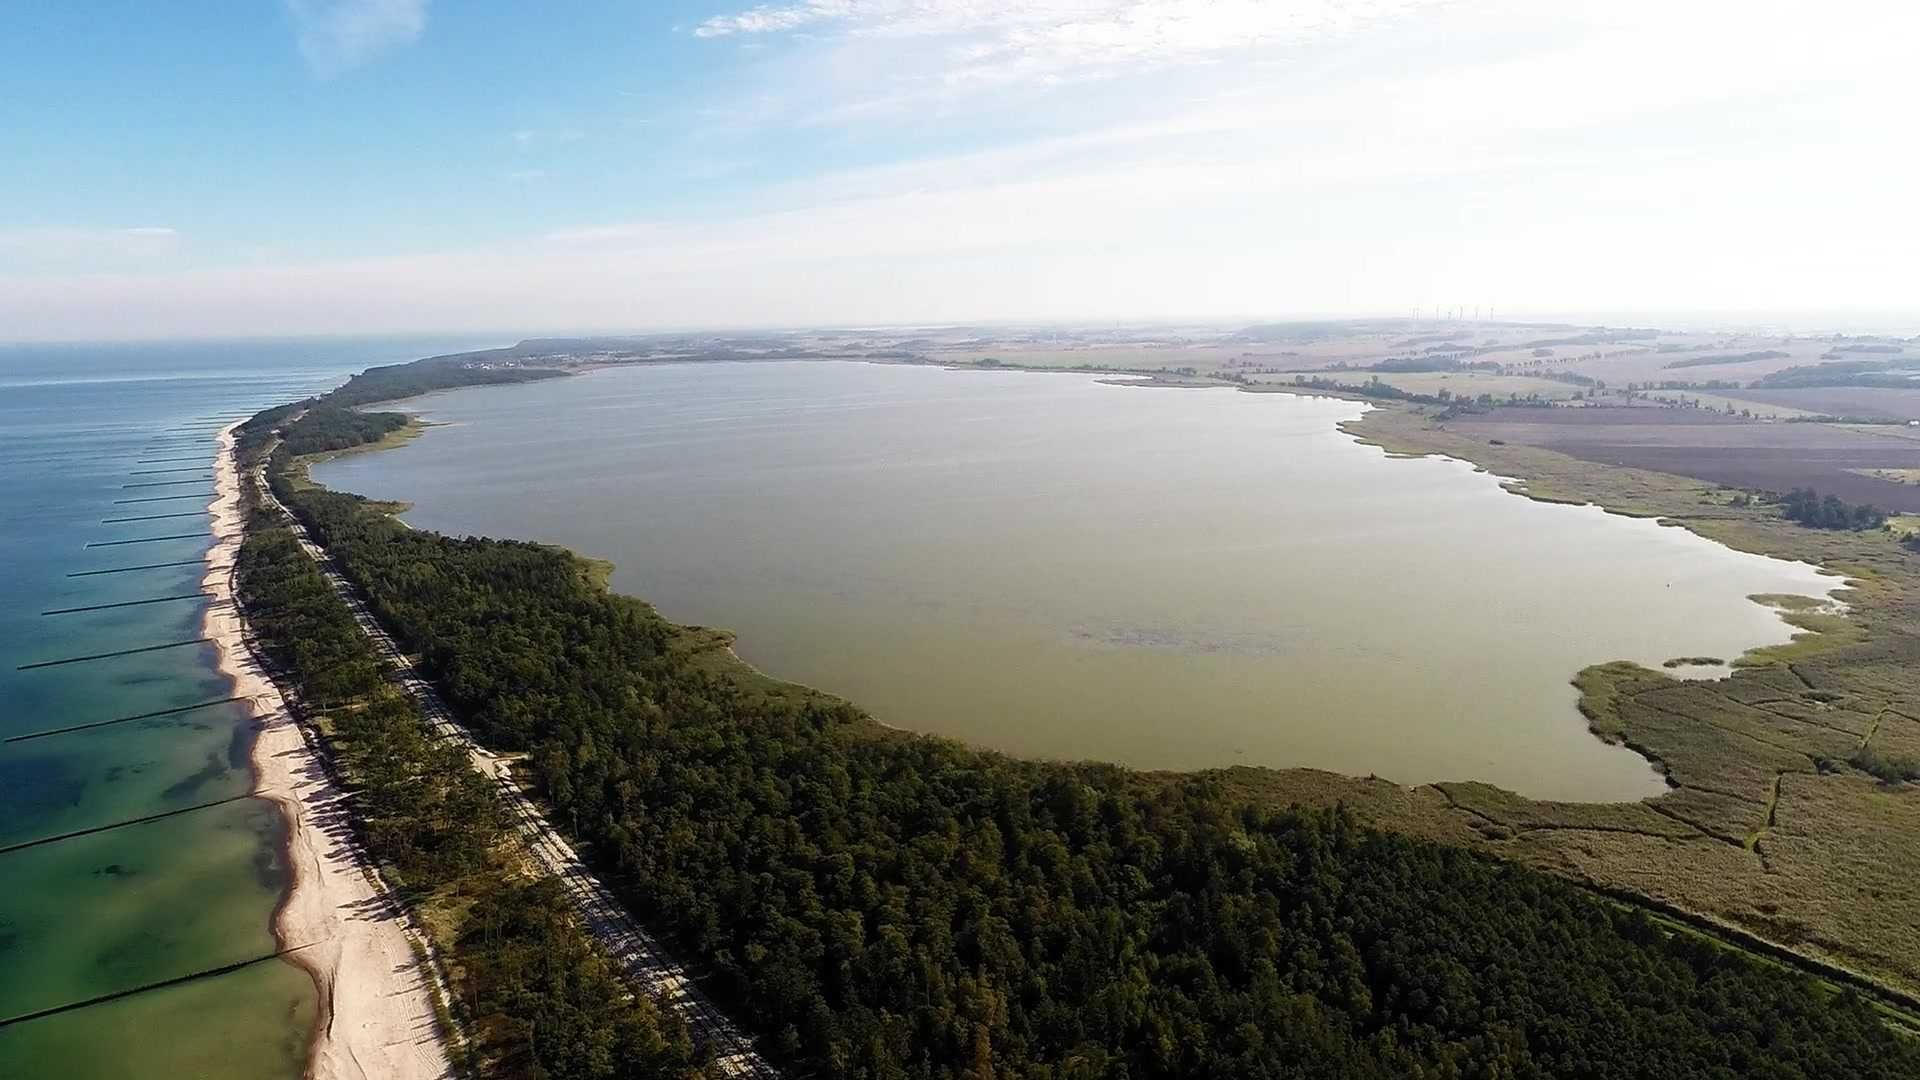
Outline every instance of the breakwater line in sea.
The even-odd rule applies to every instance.
[[[195,638],[149,646],[47,661],[36,662],[17,666],[16,671],[25,671],[150,652],[193,645],[207,644],[211,639],[204,637]]]
[[[177,495],[144,497],[112,500],[115,505],[179,500],[180,499],[196,499],[207,498],[211,496],[212,492],[198,492]]]
[[[181,480],[167,481],[141,482],[121,485],[123,490],[129,489],[178,486],[189,484],[211,482],[213,477],[205,475]]]
[[[109,1002],[144,993],[230,973],[310,948],[319,942],[311,942],[303,945],[280,949],[266,954],[227,964],[96,996],[82,1000],[0,1019],[0,1029]]]
[[[258,797],[252,791],[238,795],[98,826],[63,833],[0,847],[0,856],[20,851],[80,837],[148,823],[225,805],[245,799]]]
[[[193,533],[189,534],[173,534],[162,536],[148,537],[111,541],[99,541],[87,543],[85,548],[94,548],[120,546],[152,542],[187,539],[206,539],[206,533]]]
[[[15,735],[0,741],[6,743],[15,743],[137,721],[181,714],[206,708],[249,700],[243,696],[231,696],[182,706],[110,719]]]
[[[45,610],[39,613],[43,616],[53,616],[147,605],[165,602],[212,598],[214,594],[206,592],[195,592],[143,599]]]
[[[203,516],[207,511],[191,511],[178,513],[147,515],[118,518],[102,519],[100,524],[119,524],[155,520],[172,519]]]
[[[85,577],[191,565],[202,563],[205,559],[188,559],[168,562],[68,572],[65,577]]]

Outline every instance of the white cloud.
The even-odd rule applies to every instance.
[[[286,0],[287,8],[294,20],[300,51],[312,69],[320,75],[329,76],[360,65],[385,50],[413,42],[424,32],[430,0]]]
[[[797,3],[766,5],[708,19],[693,30],[696,37],[759,35],[809,28],[853,38],[930,38],[943,46],[941,78],[950,83],[1051,82],[1207,62],[1231,53],[1342,34],[1446,0],[803,0]]]
[[[694,31],[696,37],[714,37],[791,30],[814,22],[847,17],[856,5],[852,0],[813,0],[807,4],[765,5],[735,14],[710,18],[701,23]]]

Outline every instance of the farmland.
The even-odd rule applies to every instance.
[[[1459,418],[1449,423],[1449,430],[1483,442],[1494,439],[1547,449],[1599,464],[1659,471],[1726,486],[1783,492],[1798,487],[1809,487],[1855,502],[1908,512],[1920,512],[1920,488],[1893,483],[1859,470],[1920,468],[1920,441],[1884,437],[1867,431],[1837,425],[1806,423],[1752,423],[1703,410],[1650,408],[1595,408],[1554,410],[1498,410]]]

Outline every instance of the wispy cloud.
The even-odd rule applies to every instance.
[[[301,55],[318,75],[330,76],[363,64],[385,50],[415,41],[425,30],[430,0],[286,0],[287,8],[294,21]]]
[[[1346,33],[1363,26],[1441,3],[1445,0],[801,0],[793,3],[764,5],[702,21],[692,33],[704,38],[775,34],[800,30],[849,37],[930,39],[942,45],[945,81],[992,83],[1068,80],[1212,61],[1226,54]]]
[[[575,128],[519,128],[509,133],[511,139],[519,148],[529,148],[538,145],[559,145],[577,142],[585,138],[585,132]]]
[[[57,227],[0,228],[0,257],[38,265],[64,265],[114,263],[129,260],[145,260],[174,253],[181,237],[175,228],[161,226],[115,227]]]
[[[795,29],[815,22],[848,18],[860,5],[854,0],[811,0],[805,3],[781,5],[764,5],[731,15],[716,16],[703,21],[694,31],[695,37],[711,37],[772,32]]]

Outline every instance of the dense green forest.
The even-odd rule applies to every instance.
[[[529,776],[633,910],[712,974],[712,988],[796,1074],[827,1077],[1341,1077],[1906,1077],[1920,1075],[1920,1045],[1888,1029],[1867,1003],[1655,925],[1537,872],[1451,848],[1367,831],[1342,812],[1278,811],[1237,802],[1204,775],[1171,781],[1105,766],[1022,762],[932,738],[887,733],[851,707],[802,694],[767,694],[697,661],[676,629],[639,601],[604,592],[571,554],[545,546],[411,531],[352,495],[292,488],[283,450],[272,471],[278,488],[486,743],[529,753]]]
[[[1886,521],[1884,512],[1869,504],[1849,504],[1831,494],[1823,497],[1811,489],[1797,488],[1779,498],[1782,516],[1807,527],[1842,530],[1863,530],[1880,528]]]
[[[325,395],[323,400],[330,405],[348,407],[415,396],[436,390],[467,386],[509,384],[562,376],[564,372],[549,369],[497,366],[473,359],[469,353],[430,358],[404,364],[370,368],[350,378],[347,383]]]
[[[330,755],[355,795],[355,828],[369,852],[413,903],[442,912],[429,923],[457,927],[436,943],[448,960],[459,1010],[472,1040],[462,1063],[465,1074],[503,1080],[594,1080],[690,1077],[697,1070],[689,1033],[677,1019],[632,993],[577,925],[555,882],[527,879],[512,859],[495,793],[452,744],[433,739],[412,701],[389,684],[383,666],[348,611],[282,523],[257,515],[236,560],[237,586],[249,619],[271,663],[292,677],[328,734]]]
[[[332,405],[316,405],[307,412],[293,431],[287,434],[285,444],[291,453],[301,455],[352,447],[374,442],[405,427],[408,421],[404,415],[389,413],[368,413]]]

